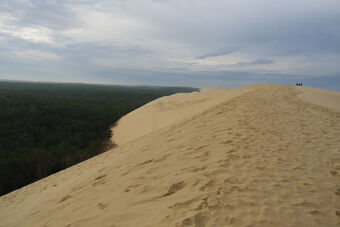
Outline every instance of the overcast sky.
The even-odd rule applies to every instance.
[[[291,84],[301,81],[310,86],[340,90],[340,0],[332,0],[172,0],[0,0],[0,79],[122,84],[177,85],[204,87],[219,85],[234,87],[258,83],[268,83]]]

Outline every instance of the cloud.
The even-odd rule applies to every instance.
[[[37,50],[25,50],[23,51],[19,51],[15,52],[15,56],[16,55],[21,58],[25,59],[36,60],[57,60],[61,58],[57,55],[56,54],[43,51]]]
[[[222,48],[224,49],[220,49],[216,51],[212,52],[202,55],[198,56],[197,59],[205,59],[207,58],[220,56],[227,55],[233,53],[239,49],[240,48]]]
[[[241,67],[256,65],[267,65],[274,64],[274,60],[262,58],[263,59],[257,59],[253,61],[247,62],[241,62],[234,64],[228,66]]]
[[[2,34],[15,37],[15,38],[19,38],[30,42],[39,43],[53,43],[52,37],[51,34],[52,33],[49,29],[41,27],[35,27],[37,28],[31,27],[21,27],[23,28],[10,27],[8,26],[7,28],[2,27],[2,29],[0,26],[0,35],[2,32]]]

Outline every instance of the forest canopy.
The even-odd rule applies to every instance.
[[[194,88],[178,87],[128,86],[98,85],[81,84],[43,83],[15,82],[0,81],[0,196],[54,173],[101,153],[110,148],[109,140],[111,136],[111,128],[118,119],[129,112],[151,101],[160,97],[180,92],[190,92],[198,90]]]

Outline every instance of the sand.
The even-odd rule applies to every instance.
[[[324,107],[329,108],[338,112],[340,112],[340,107],[339,103],[340,97],[340,92],[331,91],[322,89],[308,87],[302,86],[304,87],[298,87],[296,88],[298,92],[298,97],[305,101],[313,103],[317,105],[320,105]]]
[[[180,93],[160,98],[128,114],[118,121],[117,125],[112,130],[113,134],[112,141],[113,142],[119,145],[125,144],[166,126],[168,126],[181,120],[188,119],[193,116],[217,104],[247,92],[256,88],[256,86],[244,87],[232,90],[217,86],[218,87],[207,88],[201,89],[200,92],[186,93]]]
[[[122,131],[139,130],[131,136],[126,132],[116,148],[9,194],[0,197],[0,226],[262,226],[340,226],[340,125],[339,100],[327,104],[327,100],[332,99],[327,92],[306,88],[272,85],[258,85],[228,90],[219,88],[192,94],[181,94],[159,99],[126,116],[118,124]],[[147,118],[150,113],[157,117],[152,127],[145,127],[144,117],[138,119],[138,115],[143,114]]]

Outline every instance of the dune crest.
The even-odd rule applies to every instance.
[[[230,99],[257,88],[257,86],[251,86],[239,88],[231,90],[218,86],[214,87],[201,89],[200,92],[186,93],[180,93],[160,98],[143,106],[140,108],[128,114],[118,121],[117,125],[112,129],[113,135],[112,139],[114,143],[121,145],[137,139],[161,128],[165,127],[182,120],[187,119],[212,107],[213,106]]]
[[[300,98],[299,91],[295,87],[271,85],[259,85],[210,93],[206,96],[202,94],[181,94],[160,99],[148,104],[125,118],[133,123],[138,121],[138,113],[148,114],[153,113],[160,118],[153,126],[130,137],[120,143],[119,147],[4,196],[0,197],[0,226],[177,226],[340,226],[340,113],[333,109],[308,102]],[[173,116],[169,122],[162,123],[162,117]]]

